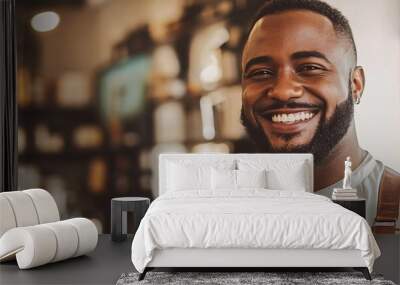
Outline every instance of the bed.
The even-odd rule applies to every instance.
[[[143,279],[147,271],[156,268],[211,267],[236,268],[307,267],[351,267],[362,271],[366,279],[370,279],[374,261],[379,256],[380,252],[367,222],[360,216],[334,203],[330,199],[313,193],[313,158],[311,154],[162,154],[159,158],[159,197],[154,200],[142,221],[132,243],[132,261],[136,269],[141,273],[138,279]]]

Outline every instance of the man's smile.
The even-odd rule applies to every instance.
[[[277,123],[291,124],[296,123],[300,121],[307,121],[313,117],[315,115],[311,112],[309,112],[305,111],[307,112],[286,113],[272,115],[272,122]]]
[[[301,131],[307,127],[315,119],[318,123],[318,119],[320,112],[320,108],[281,108],[279,109],[267,110],[257,114],[262,118],[264,122],[262,125],[267,124],[268,129],[273,133],[279,134],[280,133],[284,134],[297,133]]]

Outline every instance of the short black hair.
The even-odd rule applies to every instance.
[[[270,15],[276,14],[287,11],[300,10],[306,10],[311,11],[326,17],[330,20],[337,34],[339,34],[345,38],[350,44],[352,48],[356,64],[357,60],[357,52],[356,47],[351,28],[348,21],[344,15],[338,10],[332,7],[326,3],[318,0],[267,0],[261,7],[251,22],[248,35],[249,35],[255,24],[258,20],[265,16]],[[247,42],[248,36],[246,40]]]

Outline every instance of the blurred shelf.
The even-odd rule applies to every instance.
[[[97,110],[93,108],[66,108],[47,106],[49,107],[38,107],[20,108],[18,111],[18,116],[20,120],[32,120],[30,119],[39,120],[48,120],[59,117],[63,118],[67,118],[73,120],[90,119],[94,120],[100,118]]]
[[[19,154],[18,158],[20,162],[32,162],[39,163],[44,160],[46,161],[51,160],[63,160],[86,159],[98,156],[103,156],[108,157],[122,154],[127,155],[132,154],[132,156],[135,156],[140,146],[128,148],[106,149],[78,150],[72,150],[60,152],[52,153],[46,153],[37,151],[33,152],[23,152]]]

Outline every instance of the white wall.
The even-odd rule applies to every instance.
[[[400,172],[400,0],[325,0],[330,4],[340,10],[348,19],[353,30],[359,57],[357,63],[365,68],[366,78],[366,87],[360,105],[355,106],[355,118],[358,135],[361,146],[382,162]]]

